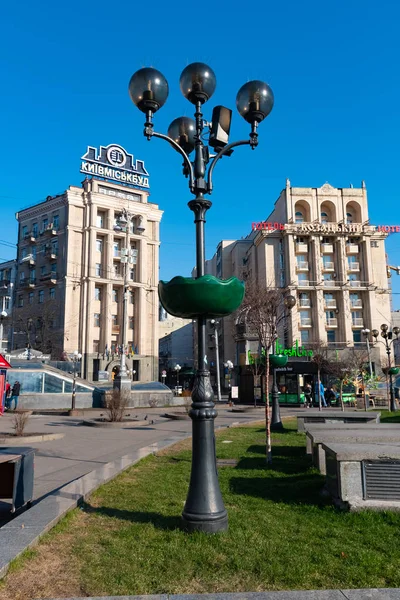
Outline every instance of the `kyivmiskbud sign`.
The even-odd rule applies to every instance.
[[[80,172],[89,175],[93,175],[108,180],[114,181],[124,185],[142,188],[149,188],[149,174],[145,168],[144,161],[138,159],[135,161],[133,155],[128,153],[125,149],[118,145],[114,144],[106,146],[100,146],[99,150],[88,145],[87,152],[81,158],[81,165]]]
[[[261,221],[263,222],[252,222],[252,231],[262,231],[262,230],[271,232],[276,231],[287,231],[291,233],[305,234],[308,233],[362,233],[365,227],[383,233],[400,233],[400,226],[394,225],[370,225],[366,226],[361,223],[335,223],[331,222],[327,223],[305,223],[287,224],[276,222]]]
[[[276,349],[275,354],[280,356],[311,358],[313,357],[313,351],[299,345],[299,342],[296,340],[295,344],[289,348],[285,348],[278,340],[276,343]],[[261,357],[250,352],[250,349],[248,352],[248,364],[252,365],[258,362],[265,360],[265,349],[261,349]]]

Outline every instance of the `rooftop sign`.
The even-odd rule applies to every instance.
[[[145,168],[143,161],[139,160],[134,161],[133,155],[126,152],[120,145],[112,144],[105,147],[101,145],[99,151],[94,147],[88,146],[87,151],[81,158],[81,165],[80,172],[88,175],[92,175],[123,184],[143,188],[149,188],[149,175]]]
[[[275,222],[261,221],[263,222],[252,222],[252,231],[287,231],[291,233],[362,233],[365,226],[361,223],[346,223],[348,224],[329,222],[323,223],[315,222],[309,223],[309,222],[290,224],[286,224]],[[372,230],[385,233],[400,233],[400,226],[392,225],[368,225],[367,227],[372,228]]]

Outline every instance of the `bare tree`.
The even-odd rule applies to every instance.
[[[253,332],[259,343],[260,349],[260,356],[264,355],[265,377],[265,407],[266,429],[266,460],[269,465],[272,461],[271,434],[271,425],[269,399],[269,370],[270,366],[269,353],[275,346],[278,336],[278,330],[282,327],[284,319],[287,317],[287,310],[293,306],[292,302],[287,302],[288,298],[295,299],[286,295],[283,289],[270,286],[267,284],[264,289],[253,279],[247,279],[246,284],[246,292],[244,301],[240,309],[241,314],[244,315],[244,321],[248,329]]]
[[[55,300],[50,299],[42,303],[29,305],[22,307],[14,307],[14,327],[16,332],[24,335],[24,341],[32,347],[46,354],[51,354],[53,358],[60,359],[63,345],[63,336],[61,335],[60,322],[59,322],[61,314],[59,303]]]
[[[327,371],[329,363],[328,348],[327,344],[322,341],[315,341],[307,344],[307,348],[311,349],[313,353],[312,360],[315,364],[317,368],[317,380],[318,384],[317,393],[319,410],[322,411],[321,392],[320,390],[321,386],[321,375],[322,371]]]

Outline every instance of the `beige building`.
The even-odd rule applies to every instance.
[[[288,180],[286,186],[275,203],[273,211],[265,221],[252,224],[252,232],[242,241],[221,241],[215,255],[208,263],[208,271],[223,279],[234,275],[242,279],[244,275],[256,279],[259,285],[283,288],[296,297],[297,303],[291,312],[286,343],[290,346],[298,341],[300,345],[321,341],[327,343],[330,348],[339,350],[361,344],[365,347],[364,328],[379,329],[381,324],[391,322],[391,298],[386,269],[385,241],[387,234],[380,227],[371,225],[369,221],[367,193],[364,183],[361,188],[335,188],[328,184],[318,188],[293,188]],[[247,365],[248,351],[257,351],[250,340],[235,341],[234,326],[230,317],[223,320],[220,352],[221,362],[230,359],[237,365]],[[385,351],[381,343],[372,349],[372,358],[378,364]],[[209,352],[213,353],[213,338],[209,331]]]
[[[122,343],[122,323],[125,261],[129,270],[128,318],[126,323],[127,365],[134,380],[149,381],[158,380],[158,317],[159,225],[162,215],[157,205],[149,201],[149,192],[103,180],[86,178],[80,187],[71,186],[65,192],[17,213],[19,224],[18,253],[18,271],[16,289],[15,327],[29,338],[31,345],[51,354],[56,360],[76,350],[82,354],[82,376],[96,380],[99,371],[111,371],[119,362],[118,354]],[[119,221],[122,207],[126,209],[132,217],[125,228]],[[115,160],[121,159],[113,148]]]

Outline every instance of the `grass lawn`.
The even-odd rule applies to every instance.
[[[286,422],[286,431],[273,435],[273,468],[265,468],[265,432],[260,426],[243,427],[220,431],[217,435],[217,458],[237,458],[238,466],[219,468],[219,475],[223,495],[229,515],[229,532],[213,536],[198,534],[187,535],[178,528],[187,490],[191,457],[189,443],[183,442],[153,457],[149,457],[94,493],[89,503],[69,514],[37,547],[15,563],[0,589],[0,600],[71,596],[126,595],[165,593],[191,593],[296,589],[386,587],[400,587],[400,514],[364,512],[356,514],[339,512],[319,496],[324,481],[305,455],[305,437],[295,432],[295,420]]]
[[[381,410],[381,422],[384,423],[400,423],[400,411],[392,412],[388,410]],[[378,410],[380,409],[375,409]]]

